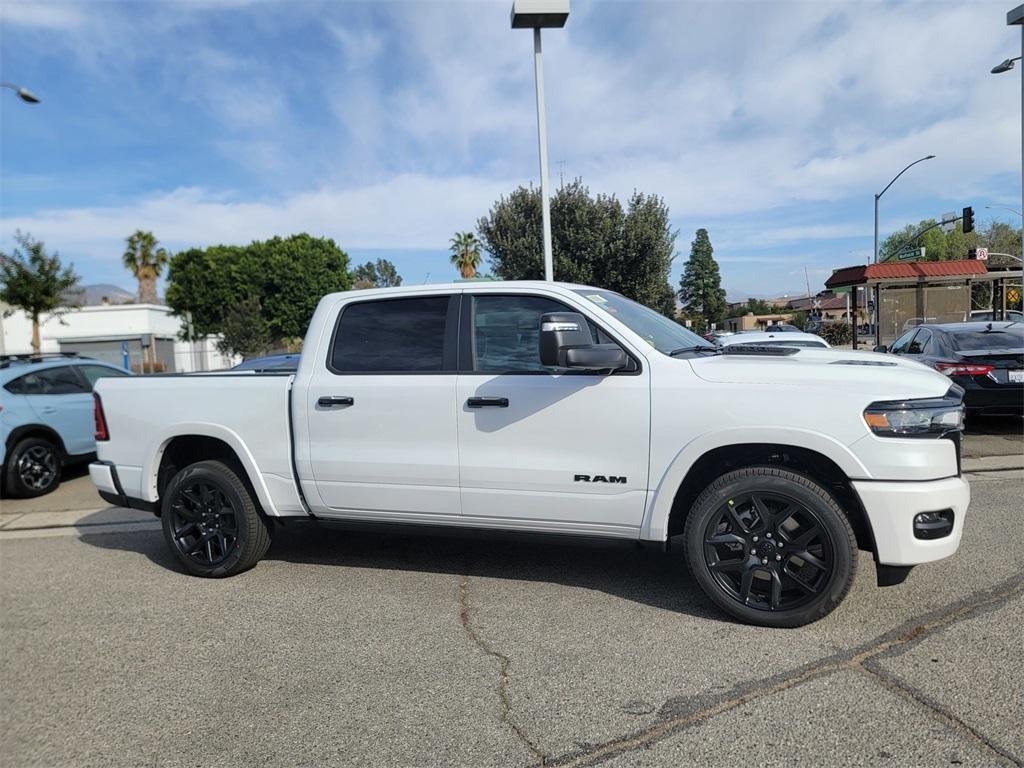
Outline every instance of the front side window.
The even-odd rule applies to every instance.
[[[445,295],[353,303],[343,309],[336,329],[331,351],[330,369],[337,373],[425,373],[444,371],[444,351],[449,297]]]
[[[547,371],[554,370],[541,366],[539,358],[539,327],[541,314],[567,311],[565,306],[549,298],[534,296],[477,296],[472,298],[473,310],[471,329],[471,369],[475,371],[498,372]]]
[[[655,311],[613,292],[595,289],[575,289],[576,292],[600,310],[616,318],[660,352],[668,354],[681,349],[693,347],[705,347],[709,349],[716,349],[713,345],[689,330]]]
[[[917,329],[913,328],[902,335],[892,344],[889,351],[893,353],[903,353],[906,349]]]

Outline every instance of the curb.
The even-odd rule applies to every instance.
[[[1024,456],[1020,455],[1006,455],[1003,456],[966,457],[962,459],[962,471],[967,472],[987,471],[996,470],[1011,470],[1024,469]]]

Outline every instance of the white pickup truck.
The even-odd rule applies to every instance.
[[[899,583],[913,565],[948,557],[959,545],[970,494],[958,464],[963,392],[940,373],[891,356],[837,350],[746,346],[716,348],[676,323],[617,294],[585,286],[537,282],[468,283],[342,292],[324,297],[313,316],[296,373],[248,372],[101,379],[96,392],[98,456],[89,473],[108,502],[159,514],[167,543],[189,573],[223,577],[249,569],[266,553],[274,528],[295,522],[416,524],[621,538],[665,547],[678,536],[693,576],[714,603],[742,621],[778,627],[803,625],[827,614],[843,599],[853,581],[858,549],[873,553],[880,584]]]

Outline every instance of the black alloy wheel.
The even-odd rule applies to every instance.
[[[834,548],[826,530],[816,513],[793,498],[771,493],[748,493],[722,503],[705,528],[704,557],[706,566],[722,589],[744,605],[770,611],[783,611],[801,607],[812,601],[828,582],[834,567]]]
[[[21,482],[31,493],[46,493],[54,484],[59,474],[59,460],[52,446],[45,444],[35,444],[20,453],[17,459],[16,471]]]
[[[224,562],[231,553],[238,540],[238,521],[233,504],[221,488],[208,480],[196,480],[192,483],[179,486],[170,507],[174,544],[181,554],[204,567],[215,567]]]
[[[781,467],[757,466],[731,471],[718,478],[701,493],[688,514],[683,530],[689,571],[710,599],[726,612],[747,623],[773,627],[796,627],[818,620],[833,610],[843,599],[852,585],[856,567],[856,540],[848,517],[829,492],[809,477]]]
[[[30,498],[46,494],[59,487],[63,462],[63,454],[55,443],[44,437],[30,436],[16,442],[8,453],[0,481],[4,494],[13,497]]]

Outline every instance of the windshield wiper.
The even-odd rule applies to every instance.
[[[682,347],[673,350],[668,353],[670,357],[689,352],[711,352],[717,354],[721,354],[721,349],[717,347],[709,345],[696,345],[692,346]]]

